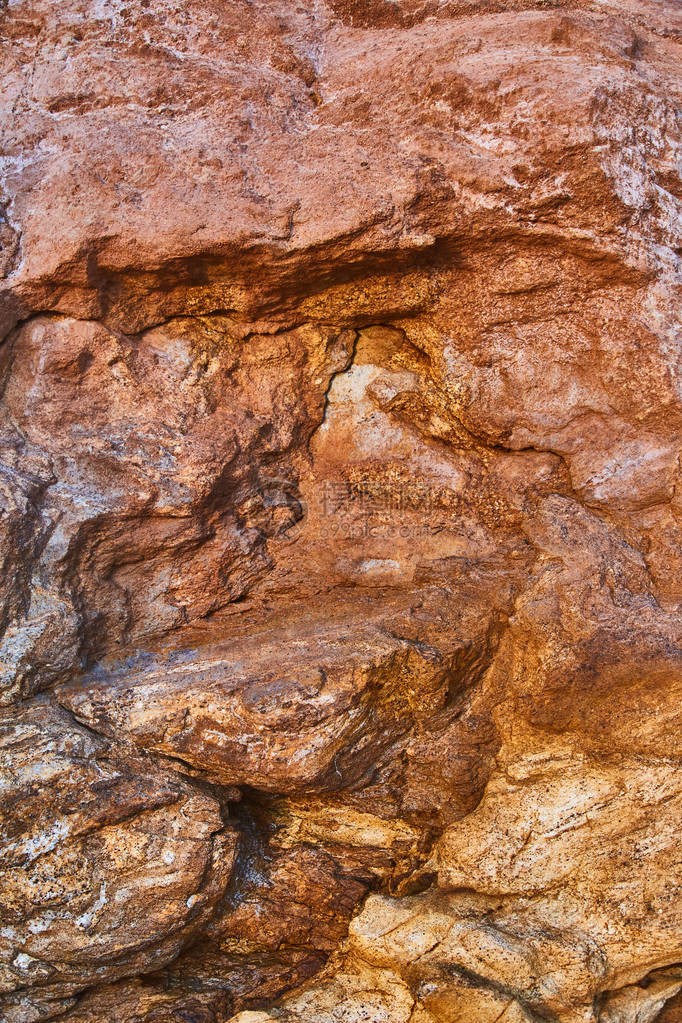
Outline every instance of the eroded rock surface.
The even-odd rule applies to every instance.
[[[0,883],[3,910],[2,957],[3,1019],[48,1018],[74,1001],[67,997],[96,982],[147,971],[173,960],[188,938],[201,932],[230,879],[237,843],[237,831],[224,825],[218,801],[174,773],[83,729],[44,697],[6,711],[0,723],[3,786],[2,799],[3,842]]]
[[[0,958],[0,1018],[11,1023],[266,1023],[623,1023],[676,1022],[682,1011],[680,884],[682,633],[681,345],[682,15],[675,0],[315,0],[223,0],[191,5],[182,0],[8,0],[0,5]]]

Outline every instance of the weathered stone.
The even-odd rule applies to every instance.
[[[674,0],[320,0],[311,6],[283,0],[63,0],[0,0],[0,680],[3,787],[0,793],[0,1016],[12,1023],[62,1018],[65,1023],[263,1023],[459,1023],[675,1023],[682,1006],[679,833],[682,660],[681,374],[682,14]]]
[[[3,991],[8,995],[2,1018],[24,1022],[43,1017],[48,1006],[95,983],[154,969],[172,960],[189,940],[199,934],[214,911],[229,882],[237,841],[236,831],[224,826],[217,801],[174,774],[74,724],[67,714],[43,697],[5,714],[1,723],[3,784],[0,805],[3,841],[0,853],[0,899],[4,914],[0,949]]]

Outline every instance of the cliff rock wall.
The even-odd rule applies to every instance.
[[[682,6],[673,0],[100,0],[5,0],[0,11],[0,1013],[3,1023],[361,1023],[675,1023],[682,1018],[682,330]]]

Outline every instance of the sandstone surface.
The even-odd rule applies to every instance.
[[[682,327],[682,7],[673,0],[162,0],[4,0],[0,9],[0,1018],[8,1023],[541,1023],[678,1023],[682,1018]]]

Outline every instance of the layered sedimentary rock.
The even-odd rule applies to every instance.
[[[11,1023],[189,1023],[390,1023],[673,1023],[682,1017],[681,811],[682,584],[681,394],[682,13],[674,0],[317,0],[221,0],[193,5],[181,0],[9,0],[0,6],[0,771],[0,1018]]]

